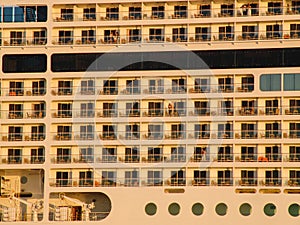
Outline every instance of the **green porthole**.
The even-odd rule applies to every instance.
[[[227,213],[228,208],[226,204],[224,203],[219,203],[216,207],[215,209],[216,213],[220,216],[225,216]]]
[[[197,216],[199,216],[203,214],[204,208],[202,204],[200,203],[195,203],[192,207],[192,213]]]
[[[299,205],[295,203],[295,204],[290,205],[288,209],[288,211],[291,216],[295,217],[299,216],[300,207]]]
[[[276,213],[276,206],[274,204],[270,203],[269,203],[265,205],[264,210],[265,215],[270,216],[274,216]]]
[[[22,176],[20,180],[21,184],[26,184],[28,182],[28,178],[26,176]]]
[[[152,203],[148,203],[145,207],[145,211],[147,215],[151,216],[155,215],[157,211],[157,207],[156,204]]]
[[[170,214],[174,216],[179,214],[180,212],[180,205],[177,203],[173,203],[169,205],[168,210]]]
[[[245,216],[249,216],[251,213],[252,208],[250,204],[246,203],[245,203],[241,205],[239,209],[241,215]]]

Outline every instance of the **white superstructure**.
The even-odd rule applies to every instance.
[[[15,224],[21,221],[27,224],[140,224],[194,224],[213,225],[252,224],[299,225],[300,163],[300,1],[243,0],[139,1],[39,1],[35,0],[15,1],[2,0],[0,4],[0,55],[1,59],[0,86],[1,90],[0,101],[0,174],[1,178],[0,223]]]

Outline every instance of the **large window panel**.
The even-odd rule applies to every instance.
[[[47,56],[44,54],[22,54],[20,55],[4,55],[2,61],[2,69],[4,73],[19,73],[38,72],[45,72],[47,69]]]
[[[4,17],[3,18],[3,22],[13,22],[13,7],[4,7],[3,13]]]
[[[46,22],[47,20],[47,6],[37,6],[37,22]]]
[[[14,15],[14,22],[24,22],[24,9],[20,7],[14,7],[14,12],[15,10]]]
[[[299,91],[300,89],[300,74],[284,74],[284,91]]]
[[[281,74],[264,74],[260,76],[260,90],[263,91],[280,91],[281,89]]]
[[[188,52],[184,51],[176,52],[145,52],[133,53],[129,52],[115,53],[106,53],[104,60],[98,60],[97,63],[91,64],[104,53],[64,53],[52,54],[51,59],[51,70],[54,72],[76,72],[85,71],[88,69],[91,71],[111,71],[119,69],[115,62],[121,62],[120,66],[122,71],[140,70],[168,70],[177,68],[186,69],[199,69],[208,68],[212,69],[235,68],[260,68],[283,67],[283,66],[292,67],[300,66],[300,61],[298,60],[300,56],[300,48],[283,48],[279,49],[265,49],[231,50],[210,50],[200,51],[196,50],[191,53],[203,60],[205,64],[201,64],[196,60],[191,60],[191,57]],[[180,62],[175,65],[165,62],[157,62],[156,59],[162,59],[160,58],[168,59],[167,62]],[[180,34],[175,35],[180,36]]]

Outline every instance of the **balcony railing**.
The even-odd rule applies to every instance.
[[[212,93],[222,93],[245,92],[252,92],[254,89],[254,84],[248,83],[241,83],[235,82],[235,83],[223,85],[216,84],[198,85],[168,86],[154,86],[144,85],[125,87],[127,86],[115,86],[107,88],[101,86],[85,87],[76,86],[68,87],[55,87],[51,88],[51,94],[54,95],[114,95],[119,94],[120,96],[135,95],[149,95],[172,94],[187,94]]]
[[[179,34],[167,33],[157,36],[143,34],[135,35],[127,35],[121,34],[114,38],[107,36],[96,34],[90,37],[89,40],[84,40],[87,38],[80,36],[72,36],[64,37],[52,36],[52,45],[117,45],[131,43],[161,43],[172,42],[181,43],[179,42],[188,43],[203,43],[205,44],[213,42],[229,42],[258,41],[279,40],[296,39],[300,38],[300,31],[296,30],[277,30],[279,31],[265,32],[243,32],[235,31],[222,33],[218,32],[198,33],[187,32]],[[224,89],[223,92],[232,92],[232,89]]]
[[[232,162],[241,163],[257,163],[262,164],[266,162],[279,163],[296,163],[300,162],[300,153],[281,153],[280,151],[277,153],[242,153],[222,153],[218,152],[214,153],[194,154],[191,155],[183,153],[173,154],[167,153],[166,154],[162,148],[161,153],[156,153],[151,154],[147,152],[138,152],[137,154],[127,155],[122,154],[118,153],[112,154],[98,154],[88,155],[72,154],[62,155],[52,154],[50,155],[51,163],[56,164],[67,164],[90,163],[176,163],[180,162],[193,163],[207,162],[220,163]],[[42,156],[37,157],[35,158],[22,155],[18,157],[24,158],[37,159],[41,162]],[[3,156],[4,160],[8,157]],[[28,161],[24,161],[23,163],[28,163]]]
[[[100,221],[102,220],[108,216],[110,212],[108,211],[105,211],[101,212],[91,212],[89,213],[89,217],[88,221]],[[49,221],[60,221],[60,222],[63,220],[58,220],[57,217],[53,216],[49,216]],[[24,217],[27,218],[31,218],[31,215],[26,216],[28,217]],[[77,221],[79,220],[74,220]]]
[[[300,10],[298,7],[281,6],[275,7],[253,7],[249,8],[246,3],[241,2],[234,7],[224,8],[217,8],[194,10],[195,9],[177,10],[167,10],[159,11],[147,10],[130,12],[126,11],[113,12],[109,13],[92,13],[88,14],[80,13],[67,13],[69,14],[61,13],[56,13],[52,14],[54,22],[61,22],[84,21],[113,21],[117,20],[121,21],[134,20],[159,20],[166,19],[164,20],[177,19],[186,19],[188,18],[196,20],[200,18],[215,18],[240,17],[263,16],[271,16],[288,15],[292,15],[299,14]]]
[[[3,44],[1,45],[6,46],[37,46],[46,45],[47,43],[47,37],[41,37],[37,38],[28,36],[29,37],[16,38],[6,37],[2,37],[1,39]]]
[[[117,153],[113,154],[95,154],[91,155],[73,154],[62,155],[50,154],[51,163],[56,164],[71,164],[94,163],[164,163],[168,164],[185,162],[186,163],[199,163],[203,162],[224,163],[230,162],[243,163],[247,163],[244,165],[249,165],[249,163],[258,163],[261,165],[265,163],[294,163],[296,164],[300,162],[300,153],[259,153],[261,154],[253,153],[244,154],[238,153],[214,153],[196,154],[190,155],[182,153],[180,154],[176,154],[164,153],[163,148],[160,154],[151,154],[147,152],[138,152],[137,154],[127,155]],[[0,160],[2,164],[37,164],[44,163],[45,159],[45,155],[27,155],[21,154],[19,155],[1,155]]]
[[[17,141],[41,141],[45,140],[46,135],[44,134],[46,133],[32,133],[23,132],[19,133],[2,133],[1,136],[1,140],[4,142],[10,141],[8,142]]]
[[[260,130],[256,129],[252,130],[184,130],[172,130],[165,129],[160,131],[152,131],[152,132],[141,130],[143,131],[124,132],[126,131],[96,132],[86,132],[82,133],[78,132],[69,132],[53,133],[53,140],[59,141],[80,140],[149,140],[180,140],[189,139],[193,140],[200,139],[272,139],[276,140],[284,138],[285,139],[300,139],[300,130],[287,130],[283,129],[275,130]],[[12,133],[8,135],[2,134],[2,141],[19,141],[26,140],[24,141],[37,140],[44,140],[45,134],[40,133],[38,134]]]
[[[30,87],[14,88],[9,88],[1,87],[1,96],[42,96],[46,94],[46,88],[34,88]]]
[[[43,111],[27,110],[22,110],[18,111],[14,110],[16,111],[1,111],[1,118],[4,119],[41,119],[45,117],[46,115],[46,111],[42,110]]]
[[[168,108],[167,102],[161,102],[162,107],[156,108],[131,108],[126,109],[117,107],[112,109],[95,108],[89,109],[76,109],[70,110],[66,109],[62,110],[52,110],[52,118],[92,118],[97,117],[101,118],[124,117],[137,117],[141,116],[146,117],[175,117],[198,116],[249,116],[249,119],[251,119],[255,116],[274,116],[281,115],[283,110],[285,110],[286,115],[298,115],[298,111],[291,114],[287,113],[288,109],[285,107],[275,107],[271,109],[266,107],[199,107],[182,107]],[[27,115],[27,111],[20,111],[18,115],[12,116],[8,118],[25,118],[25,116],[19,116],[26,114],[26,118],[30,117],[28,115],[32,115],[29,110]],[[44,116],[44,112],[33,113],[36,115],[30,116],[33,118],[41,118]]]
[[[37,156],[38,155],[1,155],[0,157],[2,165],[3,164],[41,164],[45,162],[45,156],[41,155]]]
[[[212,186],[237,187],[243,187],[262,188],[260,187],[269,188],[294,187],[299,188],[300,184],[300,178],[280,177],[266,178],[268,177],[234,177],[236,178],[228,177],[163,177],[147,178],[143,177],[129,178],[97,178],[99,177],[91,178],[87,178],[83,179],[79,178],[66,179],[50,178],[50,183],[49,181],[51,187],[80,187],[84,188],[89,187],[126,187],[149,186],[158,187],[162,186],[166,187],[171,186]]]

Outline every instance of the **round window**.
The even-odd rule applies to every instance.
[[[173,203],[169,205],[168,210],[170,214],[174,216],[179,214],[180,212],[180,205],[177,203]]]
[[[203,214],[204,208],[202,204],[200,203],[195,203],[192,207],[192,211],[194,215],[199,216]]]
[[[290,205],[288,209],[289,214],[294,217],[300,216],[299,215],[299,211],[300,209],[299,205],[295,203],[295,204]]]
[[[228,208],[227,205],[223,203],[219,203],[216,207],[215,209],[216,213],[220,216],[223,216],[227,214],[227,212]]]
[[[28,180],[26,176],[22,176],[20,180],[22,184],[26,184]]]
[[[151,216],[156,214],[157,210],[157,206],[153,203],[149,203],[145,206],[145,210],[146,214]]]
[[[264,213],[268,216],[274,216],[276,212],[276,206],[274,204],[270,203],[269,203],[265,205],[264,209]]]
[[[241,215],[245,216],[249,216],[251,213],[252,208],[250,204],[246,203],[242,204],[239,209],[239,210],[241,214]]]

